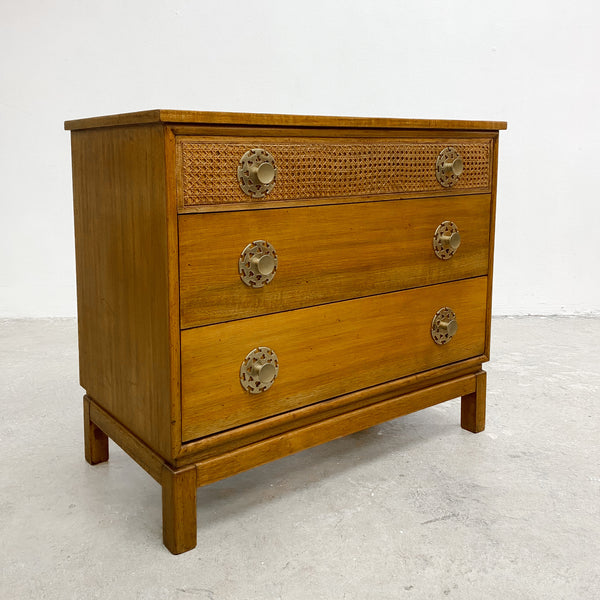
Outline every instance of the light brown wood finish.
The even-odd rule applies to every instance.
[[[72,120],[65,122],[65,129],[71,130],[139,124],[162,123],[180,123],[269,126],[304,127],[378,128],[430,129],[483,130],[497,130],[506,129],[506,122],[498,121],[448,120],[346,117],[269,114],[189,111],[159,109]]]
[[[472,279],[325,305],[182,331],[181,337],[182,375],[182,438],[186,441],[366,387],[482,354],[484,348],[486,277]],[[268,346],[277,353],[280,367],[278,376],[271,389],[258,395],[248,394],[240,385],[239,368],[247,353],[259,346]],[[430,332],[432,318],[438,309],[449,305],[457,314],[459,331],[449,344],[441,346],[433,343]]]
[[[161,483],[161,473],[164,460],[153,450],[97,404],[86,396],[89,402],[89,417],[92,422],[106,434],[120,447],[135,460],[147,472],[158,482]]]
[[[482,432],[485,428],[486,408],[486,391],[487,373],[482,370],[476,376],[476,387],[475,391],[461,397],[461,427],[474,433]]]
[[[321,138],[348,139],[378,139],[384,137],[414,139],[449,139],[453,138],[476,139],[482,140],[494,135],[493,131],[483,129],[473,130],[453,129],[449,128],[441,129],[369,128],[340,129],[339,127],[317,127],[258,125],[237,125],[207,124],[169,123],[165,125],[176,136],[204,137],[208,139],[222,139],[231,137],[260,138],[264,137],[282,139],[293,137],[301,137],[312,136]]]
[[[498,150],[499,136],[497,133],[494,138],[492,157],[492,191],[490,209],[490,223],[489,227],[490,231],[489,243],[488,268],[488,283],[487,306],[486,325],[485,354],[490,356],[491,336],[492,302],[493,298],[493,277],[494,257],[495,235],[496,209],[497,182],[498,174]]]
[[[357,391],[276,415],[184,444],[180,455],[175,461],[176,466],[182,466],[195,462],[201,462],[206,459],[261,441],[270,437],[288,432],[311,425],[324,419],[328,419],[387,400],[400,397],[447,381],[451,378],[459,378],[474,375],[480,371],[482,363],[488,358],[482,355],[412,375]]]
[[[367,428],[377,424],[445,401],[457,396],[468,395],[475,387],[475,376],[468,376],[442,383],[432,387],[387,400],[328,419],[324,419],[319,422],[221,455],[197,464],[197,486],[205,485],[231,475],[314,446]]]
[[[170,316],[178,308],[169,304],[168,284],[167,214],[163,126],[157,126],[77,131],[72,133],[72,150],[80,363],[80,382],[90,396],[138,437],[166,458],[172,455],[170,424],[171,420],[170,397],[173,392],[171,384],[179,367],[171,362],[170,347],[178,342],[178,336],[171,337]]]
[[[175,137],[170,129],[164,127],[164,145],[166,188],[166,221],[168,264],[167,272],[169,305],[169,323],[170,343],[169,347],[170,369],[170,423],[171,457],[177,456],[181,448],[181,414],[180,391],[180,337],[179,333],[180,323],[179,243],[178,236],[178,217],[175,209],[177,201],[176,194]],[[166,397],[164,403],[169,404]]]
[[[398,290],[487,274],[488,258],[490,195],[475,195],[450,198],[379,202],[371,204],[337,205],[305,208],[179,216],[180,251],[181,327],[186,328]],[[279,265],[273,281],[263,288],[250,288],[242,282],[238,273],[238,257],[245,246],[255,240],[266,240],[273,245],[278,255]],[[444,220],[452,220],[459,226],[462,239],[461,247],[450,260],[441,260],[434,254],[432,240],[436,229]]]
[[[193,498],[191,490],[209,483],[313,446],[434,405],[459,396],[469,400],[477,390],[479,373],[464,375],[419,389],[400,394],[386,394],[384,385],[377,401],[365,406],[356,407],[338,414],[325,414],[318,422],[298,425],[294,429],[263,439],[252,441],[248,438],[245,444],[228,450],[223,447],[217,456],[201,458],[194,457],[190,464],[177,468],[170,468],[155,455],[152,461],[153,451],[142,443],[133,444],[123,443],[127,433],[118,423],[88,399],[93,415],[124,450],[163,486],[163,499],[166,495],[166,520],[165,535],[173,540],[188,539],[184,546],[191,543],[191,535],[196,533],[195,492]],[[368,394],[367,390],[358,394]],[[173,543],[176,548],[180,543]]]
[[[196,545],[196,487],[300,450],[460,395],[462,427],[475,433],[485,427],[485,374],[480,368],[489,355],[493,235],[497,176],[498,130],[507,128],[505,122],[316,117],[156,110],[67,122],[64,127],[71,129],[78,288],[81,385],[85,386],[84,413],[85,457],[93,465],[107,460],[109,436],[162,486],[164,543],[172,553],[185,552]],[[183,137],[213,144],[235,138],[244,142],[300,143],[307,138],[329,144],[359,141],[346,151],[361,169],[349,168],[349,176],[362,177],[346,196],[327,197],[327,187],[312,189],[313,198],[248,200],[238,197],[236,203],[183,207],[179,218],[177,143]],[[492,141],[481,168],[491,177],[476,184],[437,189],[427,170],[427,183],[385,187],[390,164],[383,150],[379,188],[366,185],[375,146],[391,141],[390,157],[395,144],[463,140],[467,149]],[[261,290],[246,289],[237,276],[237,257],[247,242],[267,237],[280,254],[279,271],[273,283]],[[259,345],[270,345],[279,355],[280,373],[272,388],[260,395],[248,395],[239,385],[239,368],[246,353]],[[434,258],[430,247],[434,230],[442,220],[456,221],[464,242],[450,262]],[[431,316],[444,305],[456,310],[459,330],[449,345],[436,346],[430,338]],[[220,192],[237,189],[228,178]],[[208,262],[201,244],[210,241]],[[403,170],[420,166],[405,160]],[[284,175],[291,178],[298,170],[290,167]]]
[[[367,203],[384,201],[424,199],[431,199],[448,197],[448,191],[441,189],[435,192],[415,192],[384,195],[366,195],[359,197],[337,197],[333,202],[331,198],[306,199],[278,201],[269,200],[268,196],[260,200],[230,204],[198,205],[178,207],[179,215],[190,214],[206,214],[223,212],[227,213],[245,211],[323,206],[335,204],[347,205],[359,203]],[[482,195],[476,191],[473,195]]]
[[[197,542],[196,507],[196,489],[197,485],[196,468],[192,466],[176,470],[171,469],[167,464],[162,467],[162,481],[163,543],[174,554],[179,554],[195,548]]]
[[[84,447],[85,459],[89,464],[94,465],[108,461],[109,457],[108,436],[90,419],[90,402],[86,395],[83,400],[84,434]]]

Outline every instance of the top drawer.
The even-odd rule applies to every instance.
[[[492,139],[487,138],[465,139],[387,139],[249,138],[206,138],[181,136],[177,138],[178,205],[181,212],[193,212],[207,210],[229,210],[251,205],[277,202],[312,203],[354,201],[358,198],[389,196],[447,195],[454,193],[485,193],[491,190]],[[269,164],[258,171],[263,162]]]

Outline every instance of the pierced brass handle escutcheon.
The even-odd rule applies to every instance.
[[[254,198],[262,198],[272,190],[276,182],[277,170],[273,156],[265,150],[260,148],[256,148],[246,152],[240,159],[237,172],[238,181],[243,192],[248,195]]]
[[[446,147],[439,155],[436,162],[436,177],[439,183],[444,187],[451,187],[456,183],[463,172],[464,166],[462,158],[455,149],[451,147]]]
[[[459,247],[461,243],[461,236],[457,226],[451,221],[443,221],[437,228],[434,234],[433,241],[433,248],[436,255],[439,259],[446,260],[452,258]]]
[[[274,382],[278,374],[279,368],[278,358],[275,352],[269,347],[257,347],[250,352],[244,359],[240,368],[240,382],[243,388],[251,394],[255,394],[263,392],[270,388]]]
[[[276,273],[278,262],[277,254],[273,246],[268,242],[264,240],[256,240],[247,245],[241,253],[238,263],[238,271],[241,279],[247,286],[256,288],[265,286],[273,279]]]
[[[454,311],[448,307],[443,307],[437,311],[433,318],[431,326],[431,334],[435,343],[441,345],[447,344],[457,332],[458,325]]]

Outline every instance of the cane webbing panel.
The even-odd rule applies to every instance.
[[[273,155],[277,169],[276,183],[272,191],[262,200],[289,200],[363,196],[412,192],[430,192],[459,193],[489,191],[491,183],[491,140],[429,141],[341,142],[289,141],[277,143],[270,139],[249,138],[247,142],[206,142],[180,139],[178,149],[181,172],[179,194],[184,206],[257,202],[241,190],[237,177],[238,163],[243,154],[251,148],[262,148]],[[457,183],[450,188],[443,188],[438,182],[435,174],[436,160],[443,149],[448,146],[455,148],[464,160],[464,171]]]

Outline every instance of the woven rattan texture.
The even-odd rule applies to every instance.
[[[439,142],[418,141],[353,143],[325,143],[303,142],[275,143],[271,140],[250,139],[243,143],[220,142],[180,141],[181,187],[180,191],[184,206],[257,202],[241,191],[236,174],[240,157],[250,148],[263,148],[274,156],[277,169],[277,180],[273,190],[264,200],[288,200],[345,197],[413,192],[428,192],[451,191],[439,185],[435,173],[436,161],[441,151],[451,144],[464,160],[464,171],[457,183],[449,189],[457,192],[488,190],[491,184],[490,167],[491,142],[487,140],[474,140]]]

